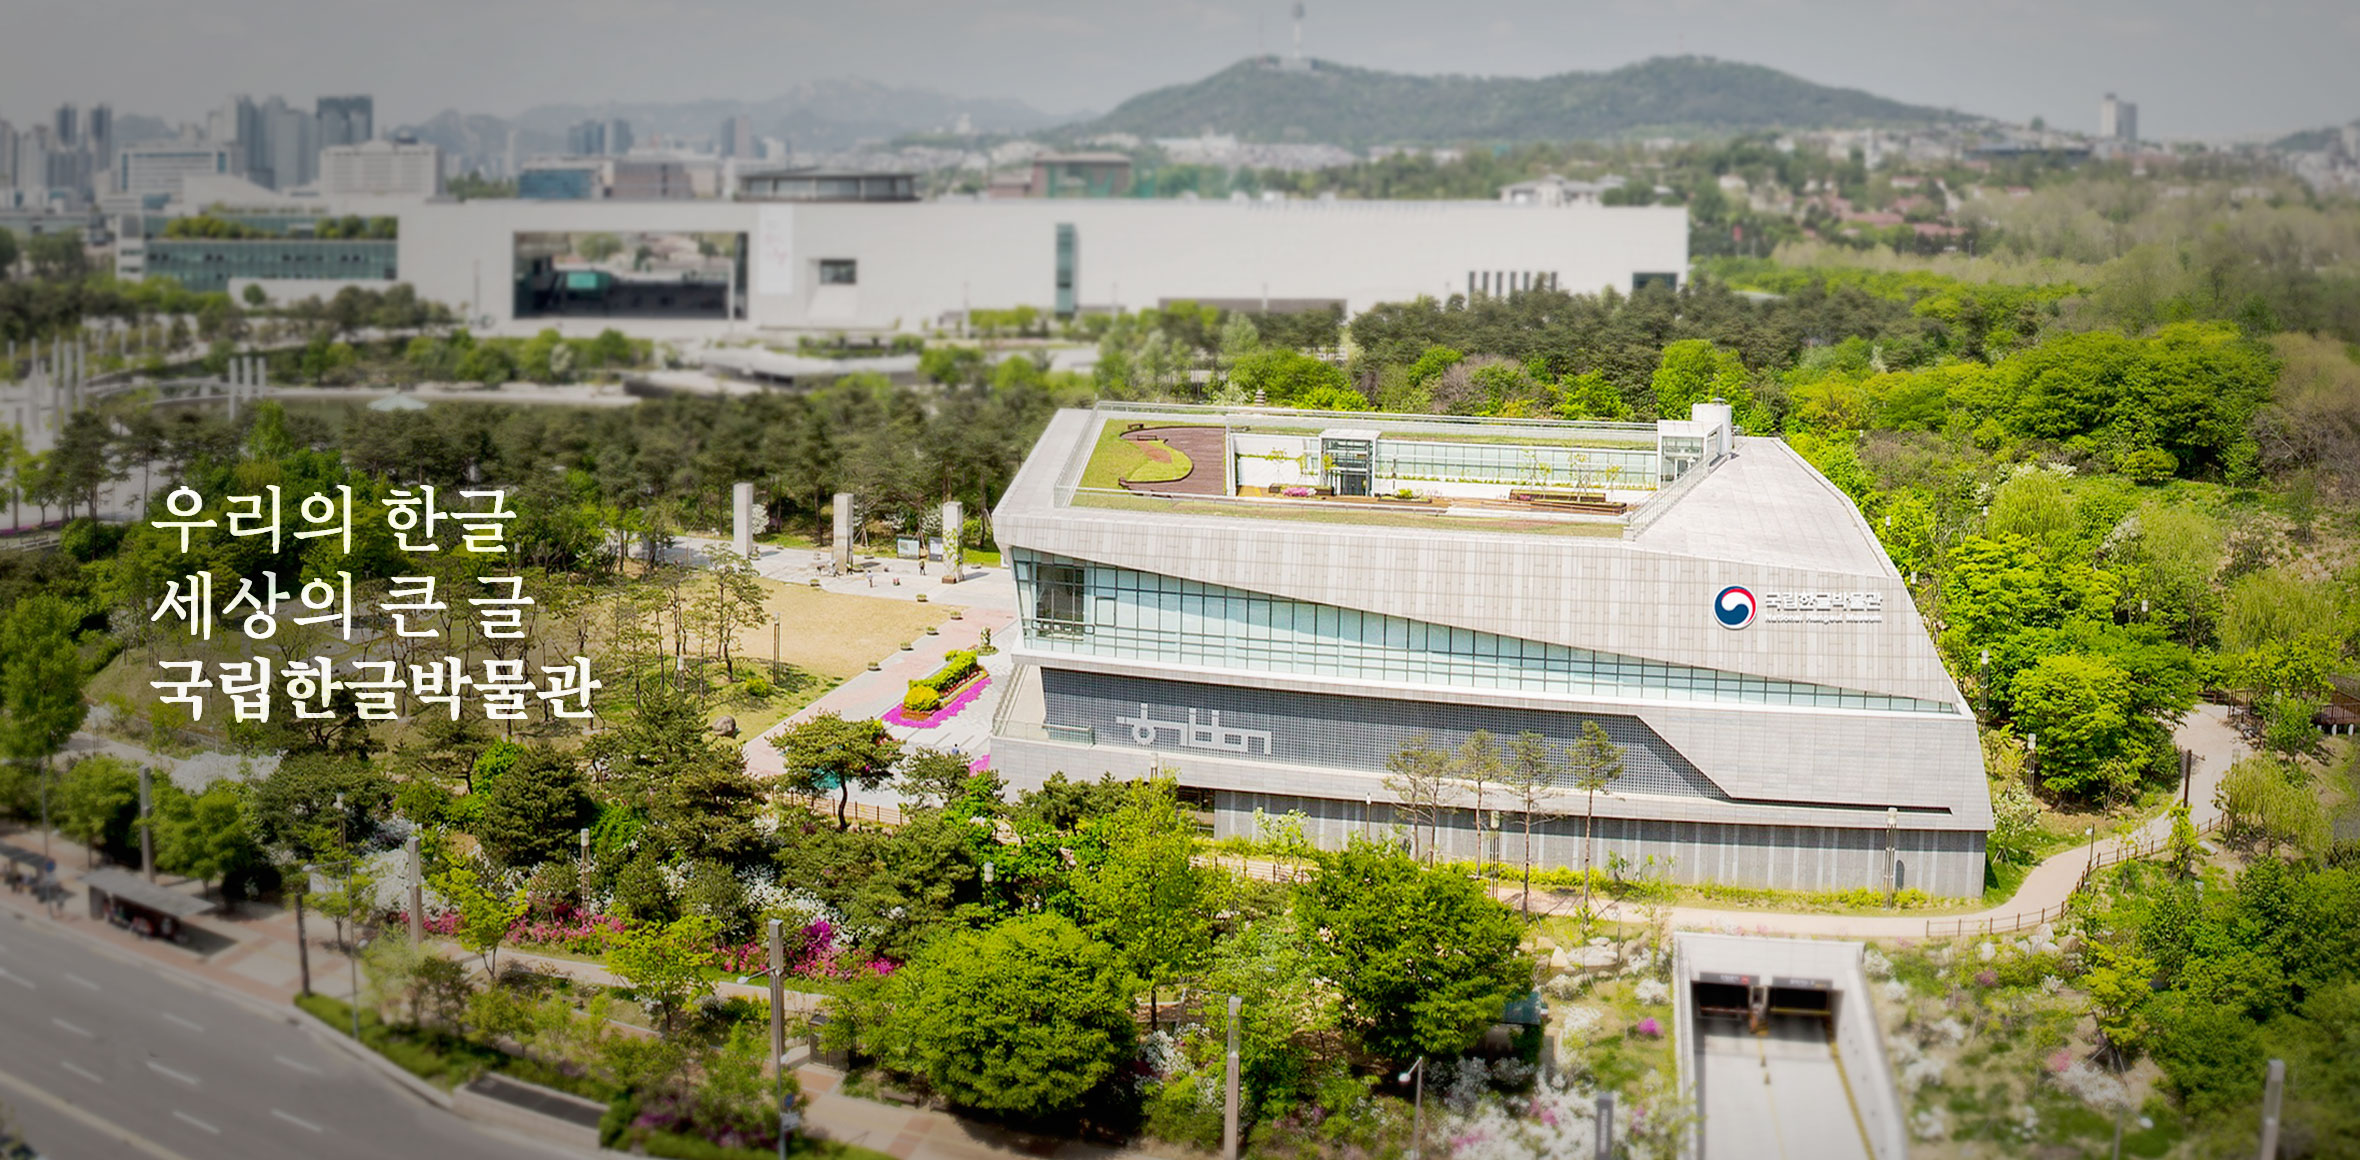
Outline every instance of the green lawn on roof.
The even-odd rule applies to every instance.
[[[1122,438],[1122,428],[1112,421],[1104,425],[1080,481],[1083,488],[1120,489],[1123,483],[1166,483],[1183,478],[1191,472],[1192,464],[1187,456],[1160,440],[1147,441],[1148,445],[1161,449],[1167,458],[1159,460],[1144,449],[1140,442]]]

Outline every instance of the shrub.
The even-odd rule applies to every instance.
[[[939,693],[931,689],[913,683],[905,694],[903,705],[905,711],[915,714],[930,713],[939,707],[942,699]]]

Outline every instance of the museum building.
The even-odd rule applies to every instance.
[[[1717,400],[1676,421],[1612,424],[1103,403],[1056,414],[994,514],[994,534],[1016,573],[1020,627],[993,727],[992,765],[1018,790],[1050,777],[1173,775],[1222,836],[1255,834],[1268,820],[1295,812],[1318,845],[1405,836],[1387,765],[1406,746],[1455,750],[1480,729],[1505,746],[1527,732],[1545,738],[1558,767],[1531,840],[1538,865],[1580,866],[1586,807],[1563,756],[1594,720],[1620,749],[1622,774],[1596,797],[1593,864],[1620,874],[1805,890],[1901,887],[1947,896],[1980,895],[1991,812],[1974,718],[1922,625],[1909,590],[1853,502],[1779,439],[1742,436]],[[1494,784],[1477,812],[1473,786],[1452,782],[1433,842],[1445,859],[1523,861],[1522,806]]]

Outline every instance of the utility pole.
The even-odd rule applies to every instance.
[[[1885,907],[1890,910],[1896,903],[1898,880],[1897,841],[1897,808],[1889,806],[1886,812],[1888,835],[1886,858],[1887,895]]]
[[[777,1152],[778,1160],[787,1160],[789,1137],[799,1121],[789,1104],[785,1086],[786,1059],[784,1041],[784,971],[783,922],[773,918],[768,923],[768,931],[771,1054],[774,1073],[774,1097],[779,1117]]]
[[[2283,1059],[2269,1059],[2261,1127],[2260,1160],[2277,1160],[2280,1114],[2285,1072],[2285,1064]]]
[[[408,876],[408,926],[410,939],[413,947],[422,947],[424,935],[422,908],[422,864],[419,839],[415,832],[408,836],[405,844]]]
[[[590,888],[589,876],[591,867],[590,858],[590,830],[586,827],[579,829],[578,895],[581,907],[586,917],[589,910]]]
[[[299,995],[309,996],[312,992],[308,955],[308,942],[305,932],[305,919],[304,896],[307,890],[309,867],[304,867],[305,882],[297,887],[295,897],[296,927],[300,976]]]
[[[1242,1001],[1240,996],[1232,995],[1228,997],[1228,1015],[1223,1156],[1225,1160],[1238,1160],[1240,1144],[1240,1072],[1239,1021]]]
[[[152,769],[142,767],[139,774],[140,790],[140,825],[142,868],[145,879],[152,884],[156,880],[153,834]]]

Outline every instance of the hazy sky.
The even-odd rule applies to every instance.
[[[11,0],[0,47],[0,114],[22,126],[65,99],[189,119],[230,92],[279,93],[306,104],[319,93],[373,92],[382,127],[452,108],[509,115],[540,103],[765,97],[802,80],[850,74],[960,95],[1017,97],[1051,112],[1104,109],[1143,89],[1197,78],[1263,48],[1282,51],[1290,38],[1287,2],[1264,0],[376,0]],[[2273,133],[2360,118],[2360,3],[2346,0],[1738,0],[1309,0],[1305,42],[1311,56],[1390,70],[1525,75],[1611,67],[1656,55],[1690,52],[1771,65],[1813,80],[2020,121],[2040,114],[2060,126],[2094,130],[2098,97],[2109,89],[2140,102],[2142,131],[2155,138]]]

